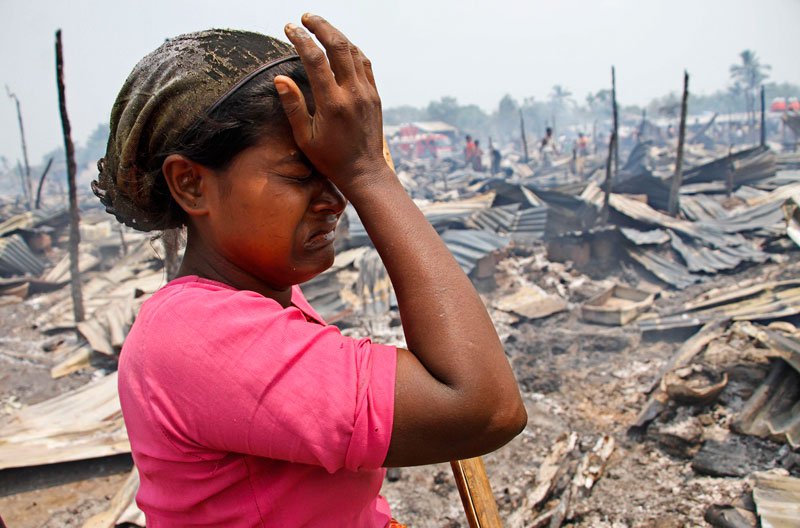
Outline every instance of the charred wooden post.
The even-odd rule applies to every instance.
[[[523,149],[524,161],[526,164],[530,162],[528,147],[525,130],[524,117],[521,109],[519,113],[520,115],[521,138]]]
[[[39,209],[41,204],[41,194],[43,186],[47,173],[48,173],[53,161],[52,156],[48,161],[45,168],[42,173],[37,188],[35,204],[35,209]]]
[[[24,167],[24,173],[21,175],[23,196],[26,202],[27,208],[30,210],[33,206],[32,185],[29,162],[27,152],[27,148],[20,103],[18,97],[6,86],[7,93],[10,98],[14,100],[18,119],[18,124],[20,132],[21,143]]]
[[[684,85],[682,101],[676,164],[675,171],[672,182],[668,205],[668,212],[671,216],[676,217],[679,209],[679,194],[682,181],[682,172],[683,150],[685,138],[686,122],[688,99],[688,87],[689,79],[688,72],[684,71]]]
[[[765,90],[763,84],[760,89],[760,146],[765,146],[766,142],[765,102]]]
[[[609,206],[612,183],[612,162],[614,149],[616,142],[616,132],[612,131],[609,141],[608,153],[606,165],[606,177],[603,186],[604,194],[603,205],[600,216],[600,224],[604,225],[607,223],[609,215]]]
[[[65,90],[63,74],[63,59],[61,35],[60,28],[56,33],[56,68],[59,103],[65,147],[67,167],[70,216],[70,229],[69,244],[71,283],[71,290],[74,318],[76,323],[84,320],[84,311],[81,288],[79,264],[79,245],[80,241],[79,222],[79,212],[75,179],[76,173],[76,166],[73,143],[71,137],[71,128],[67,113],[65,97]]]
[[[619,168],[618,129],[618,109],[616,93],[615,67],[612,65],[612,101],[613,123],[614,151],[614,176],[617,175]]]
[[[646,125],[646,109],[642,109],[642,119],[639,127],[637,133],[637,143],[641,143],[643,140],[643,136],[645,131]]]
[[[733,187],[735,168],[734,162],[732,156],[732,145],[729,149],[727,160],[726,187],[726,194],[727,198],[731,198],[733,191]]]

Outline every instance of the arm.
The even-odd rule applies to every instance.
[[[316,108],[310,116],[302,93],[290,78],[280,76],[274,79],[298,144],[317,169],[335,183],[355,207],[388,272],[396,293],[408,349],[398,351],[394,429],[385,465],[415,465],[470,457],[496,449],[519,433],[527,419],[517,385],[491,321],[477,293],[431,225],[403,189],[382,156],[382,120],[379,99],[369,61],[340,32],[318,16],[303,15],[303,24],[316,35],[327,51],[327,58],[303,29],[289,24],[286,34],[295,45],[309,75]]]

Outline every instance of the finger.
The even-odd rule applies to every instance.
[[[377,88],[371,61],[362,53],[362,65],[364,72],[365,76],[374,89],[377,91]]]
[[[364,66],[364,62],[365,58],[361,50],[357,46],[353,45],[351,48],[351,54],[354,65],[354,69],[356,74],[356,77],[360,79],[365,79],[366,75]]]
[[[295,141],[301,148],[308,143],[312,136],[312,116],[309,114],[305,98],[302,92],[295,82],[289,76],[279,75],[274,78],[274,83],[282,105],[286,114],[291,127]]]
[[[302,16],[302,22],[316,37],[325,48],[330,66],[336,78],[338,84],[341,85],[355,78],[355,68],[353,60],[353,52],[351,48],[356,48],[344,34],[320,16],[307,13]]]
[[[310,87],[315,100],[319,101],[327,99],[325,94],[330,92],[337,84],[324,52],[315,44],[306,30],[289,22],[285,27],[285,35],[295,47],[308,75]]]

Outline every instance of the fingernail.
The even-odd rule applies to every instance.
[[[282,83],[275,83],[275,87],[279,95],[283,95],[289,92],[288,86],[286,84]]]
[[[300,38],[308,38],[308,34],[306,32],[303,28],[290,23],[287,26],[288,31],[292,33],[295,37]]]

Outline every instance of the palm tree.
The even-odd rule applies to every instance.
[[[766,64],[762,64],[754,51],[747,49],[738,54],[742,63],[731,65],[729,69],[731,78],[735,88],[738,84],[745,95],[746,108],[750,125],[750,130],[753,131],[755,123],[755,104],[757,91],[762,82],[768,78],[768,72],[772,67]]]
[[[572,92],[560,85],[554,85],[550,97],[553,108],[553,128],[555,129],[556,116],[563,110],[566,105],[565,103],[571,100]]]

